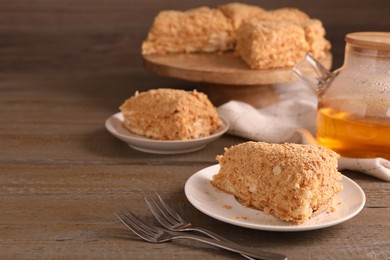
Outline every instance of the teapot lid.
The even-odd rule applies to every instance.
[[[361,47],[371,48],[385,50],[390,50],[390,32],[353,32],[355,33],[350,33],[346,35],[345,39],[347,43],[360,46]]]

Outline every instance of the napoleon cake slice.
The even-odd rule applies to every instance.
[[[153,89],[148,91],[136,94],[125,101],[120,107],[120,109],[124,117],[123,125],[131,132],[140,135],[153,139],[162,140],[187,140],[205,137],[214,133],[222,124],[216,109],[205,94],[195,91],[188,91],[173,89]]]
[[[162,11],[157,15],[146,39],[142,45],[142,55],[176,53],[221,52],[234,49],[234,30],[231,22],[220,10],[207,7],[200,7],[184,11],[168,10]]]
[[[342,176],[337,170],[337,164],[338,154],[321,146],[313,145],[287,144],[272,144],[261,142],[247,142],[225,149],[224,155],[217,156],[220,166],[218,174],[214,175],[211,182],[215,187],[233,195],[244,205],[269,213],[283,220],[298,224],[303,223],[314,215],[332,206],[334,197],[343,189],[340,181]]]

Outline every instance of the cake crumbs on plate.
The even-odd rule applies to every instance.
[[[226,209],[232,209],[232,206],[224,204],[222,207]]]

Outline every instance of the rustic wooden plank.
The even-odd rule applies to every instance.
[[[120,223],[113,218],[109,222],[94,224],[63,224],[58,222],[37,224],[27,223],[7,226],[2,233],[1,237],[7,237],[0,246],[0,257],[5,258],[18,256],[22,258],[27,255],[31,258],[56,255],[65,258],[99,258],[103,256],[110,258],[120,258],[130,254],[138,259],[143,258],[159,259],[167,257],[181,258],[185,255],[190,258],[211,257],[234,257],[234,255],[199,243],[177,242],[165,244],[150,244],[140,240],[133,235]],[[289,259],[316,259],[320,258],[329,259],[344,259],[356,255],[360,255],[355,259],[386,259],[388,243],[384,243],[380,236],[381,231],[372,232],[372,227],[363,238],[359,233],[349,231],[360,228],[367,228],[363,225],[354,225],[353,228],[346,229],[342,227],[316,231],[311,235],[304,233],[297,238],[291,233],[277,233],[247,230],[242,228],[228,227],[224,224],[215,228],[217,233],[227,229],[231,232],[243,233],[244,239],[250,240],[249,244],[269,250],[275,250],[289,255]],[[371,239],[371,243],[361,247],[359,241]],[[24,236],[14,236],[20,232],[24,232]],[[331,246],[332,250],[323,251]],[[23,250],[19,245],[23,244]]]
[[[20,244],[24,249],[22,256],[27,253],[32,257],[42,255],[60,255],[64,257],[77,257],[81,255],[90,258],[106,255],[110,258],[115,258],[129,252],[122,249],[122,245],[131,248],[138,257],[155,258],[157,251],[169,257],[180,257],[180,251],[187,250],[188,255],[213,257],[219,255],[230,255],[214,249],[195,243],[185,243],[184,249],[181,243],[153,245],[140,240],[116,220],[112,212],[126,204],[122,201],[129,196],[115,196],[110,197],[103,194],[100,198],[95,196],[59,195],[54,195],[37,198],[32,196],[22,198],[18,196],[14,208],[19,208],[18,213],[22,216],[14,215],[20,221],[1,221],[2,231],[1,235],[0,256],[18,256],[13,253],[20,251]],[[259,231],[237,227],[217,221],[206,216],[196,216],[196,223],[239,242],[254,246],[259,246],[265,249],[286,253],[292,259],[314,259],[320,254],[325,258],[343,259],[352,255],[359,256],[363,259],[369,259],[375,256],[388,256],[389,241],[386,237],[388,228],[387,219],[389,212],[378,209],[367,209],[354,219],[334,227],[325,229],[302,233],[298,236],[294,233],[283,233]],[[144,212],[145,205],[139,206],[133,196],[130,207],[141,216],[148,220],[153,221],[149,212]],[[366,216],[374,216],[375,215],[368,226]],[[46,248],[43,252],[34,250],[41,247]],[[112,245],[118,245],[117,251],[113,250]],[[186,210],[191,212],[196,209],[190,208]],[[37,207],[27,207],[33,203]],[[360,231],[364,229],[364,236]]]
[[[66,257],[67,255],[75,257],[80,253],[93,258],[105,253],[111,257],[126,253],[125,249],[112,252],[111,245],[116,244],[134,248],[135,254],[145,257],[154,257],[157,252],[146,252],[142,250],[153,251],[160,250],[168,256],[179,256],[177,250],[183,250],[182,245],[152,245],[140,240],[116,220],[112,212],[123,206],[123,202],[118,203],[118,197],[102,196],[98,202],[96,196],[85,196],[81,198],[77,196],[65,197],[58,195],[53,195],[50,200],[33,196],[25,201],[19,197],[15,206],[23,207],[17,212],[25,217],[14,216],[20,221],[2,221],[0,225],[4,227],[0,236],[1,243],[0,248],[0,254],[6,257],[7,253],[17,252],[22,244],[27,249],[25,253],[32,249],[44,245],[47,249],[44,255],[51,256],[59,247],[63,247],[59,254]],[[360,216],[340,225],[322,230],[301,233],[298,237],[293,233],[283,233],[259,231],[237,227],[217,221],[206,216],[199,217],[196,213],[191,216],[197,216],[195,223],[239,242],[254,246],[260,246],[265,249],[286,253],[292,259],[311,259],[320,254],[326,258],[342,259],[354,255],[359,255],[364,259],[370,259],[373,255],[384,256],[389,254],[388,248],[389,242],[386,237],[389,226],[381,223],[386,223],[389,212],[377,209],[369,209],[362,212]],[[130,207],[141,216],[153,222],[150,212],[144,212],[145,204],[140,207],[131,203]],[[197,244],[187,245],[188,255],[197,254],[197,250],[204,248]],[[216,250],[209,250],[202,253],[209,257],[220,254]],[[366,215],[375,216],[367,226]],[[25,207],[28,203],[37,205],[37,207]],[[196,209],[188,208],[186,212],[191,212]],[[364,236],[360,233],[364,229]],[[310,244],[310,250],[306,249]]]

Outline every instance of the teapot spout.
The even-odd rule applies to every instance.
[[[328,86],[330,81],[334,78],[335,74],[327,69],[309,53],[307,53],[302,60],[297,63],[293,68],[293,74],[308,85],[314,92],[318,94]]]

